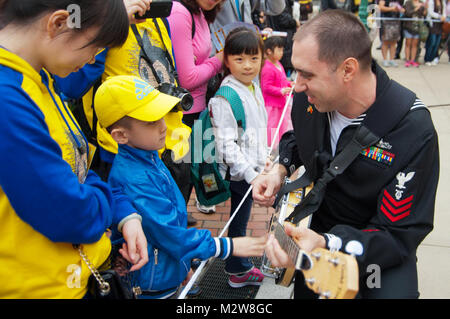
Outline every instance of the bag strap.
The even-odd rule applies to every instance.
[[[319,209],[325,195],[327,184],[345,171],[350,164],[354,161],[361,151],[377,142],[400,122],[409,111],[416,97],[415,93],[409,90],[392,80],[390,80],[383,95],[377,98],[374,104],[369,111],[364,121],[356,130],[350,142],[344,148],[332,161],[329,166],[315,183],[313,188],[303,200],[285,220],[296,224]],[[390,114],[389,118],[380,124],[379,117],[380,114]],[[393,102],[396,104],[394,108],[392,106]]]
[[[98,89],[102,83],[102,77],[99,77],[96,81],[93,87],[92,99],[91,104],[93,114],[92,123],[92,134],[96,141],[96,145],[98,144],[97,139],[97,125],[98,119],[96,114],[94,101],[95,99],[95,95]]]
[[[190,14],[191,15],[192,27],[191,34],[192,32],[192,38],[193,40],[196,31],[196,27],[193,14],[187,5],[181,0],[178,0],[180,1],[176,1],[183,5]]]
[[[245,114],[243,105],[241,100],[237,92],[232,88],[228,86],[221,86],[215,94],[215,96],[220,96],[224,98],[229,102],[238,126],[239,127],[245,130],[246,126]]]
[[[158,84],[162,84],[162,80],[154,68],[153,64],[148,53],[145,48],[142,37],[139,32],[136,25],[132,23],[131,27],[134,34],[137,42],[141,49],[144,54],[150,68]],[[178,74],[176,70],[176,65],[174,60],[168,50],[166,45],[159,25],[157,19],[153,18],[152,20],[154,24],[164,48],[164,53],[167,59],[173,68],[173,75],[177,83],[179,83]],[[161,19],[165,24],[165,20]]]
[[[131,27],[136,39],[138,44],[142,50],[148,63],[149,68],[150,67],[153,74],[158,84],[162,81],[158,74],[154,68],[153,64],[149,58],[144,46],[143,40],[135,24],[132,24]]]
[[[347,168],[356,158],[362,150],[377,142],[380,138],[367,129],[363,124],[356,131],[352,139],[338,155],[333,160],[320,178],[315,183],[312,189],[305,198],[287,218],[286,220],[292,223],[296,224],[306,217],[315,212],[319,207],[323,200],[325,193],[327,184],[333,180],[339,175],[343,173]]]
[[[108,295],[111,289],[109,283],[105,281],[97,269],[91,262],[87,256],[84,252],[79,244],[73,244],[74,249],[76,249],[84,262],[94,277],[97,282],[99,283],[99,287],[102,295]]]
[[[230,105],[235,119],[239,128],[246,129],[246,125],[245,114],[242,102],[237,92],[232,88],[228,86],[221,86],[214,95],[216,96],[220,96],[224,98],[228,101]],[[230,167],[228,166],[225,177],[225,180],[230,180],[231,178]]]

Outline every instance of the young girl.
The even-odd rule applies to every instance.
[[[252,30],[245,28],[236,28],[227,37],[224,50],[225,77],[220,85],[230,87],[238,93],[244,109],[246,124],[244,132],[239,128],[229,103],[226,99],[218,96],[211,98],[209,106],[216,144],[216,153],[222,161],[220,168],[223,177],[228,171],[230,176],[231,202],[231,214],[235,211],[255,178],[264,168],[267,151],[267,137],[266,133],[267,121],[267,115],[261,90],[256,80],[260,72],[262,63],[264,45],[262,39]],[[225,272],[231,275],[228,282],[234,288],[250,285],[260,285],[264,277],[260,271],[246,258],[231,257],[226,261]],[[245,235],[252,205],[252,198],[250,193],[231,223],[228,230],[228,237],[236,237]]]
[[[420,21],[405,21],[403,27],[404,36],[405,40],[405,67],[419,67],[419,64],[416,60],[416,55],[419,41]],[[405,2],[405,12],[404,17],[409,18],[424,18],[426,15],[426,9],[425,5],[418,0],[409,0]]]
[[[267,58],[261,72],[261,86],[267,112],[268,116],[267,134],[269,146],[271,145],[286,102],[286,98],[289,93],[291,85],[291,82],[287,80],[285,71],[280,61],[283,56],[284,46],[284,39],[281,37],[277,37],[273,36],[266,39],[264,43],[264,52]],[[290,109],[286,113],[278,134],[275,145],[279,142],[281,136],[289,129],[290,119]]]

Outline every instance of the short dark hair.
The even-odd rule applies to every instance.
[[[125,116],[123,117],[112,124],[108,127],[106,129],[109,134],[111,134],[112,130],[117,129],[115,128],[121,127],[126,129],[130,129],[132,125],[132,121],[134,119],[128,116]]]
[[[335,69],[346,59],[350,57],[357,59],[360,64],[362,69],[366,70],[370,68],[372,58],[371,51],[372,43],[365,27],[356,16],[343,10],[336,9],[323,11],[307,22],[303,24],[294,36],[293,41],[299,41],[312,35],[318,44],[319,56],[319,60],[327,63]]]
[[[43,15],[49,12],[59,10],[67,10],[71,4],[79,6],[81,14],[80,19],[80,28],[73,28],[74,32],[83,32],[92,27],[100,27],[96,36],[87,46],[95,44],[100,47],[114,47],[121,46],[126,40],[128,36],[129,24],[129,20],[123,0],[36,0],[0,0],[0,30],[10,24],[25,25],[32,23]]]
[[[284,48],[285,42],[286,42],[285,38],[277,36],[270,36],[272,37],[268,37],[264,42],[264,49],[265,51],[269,49],[273,51],[276,48]]]
[[[213,23],[218,13],[221,9],[222,5],[224,1],[223,0],[217,4],[212,10],[204,11],[203,11],[205,18],[208,23]],[[198,4],[196,0],[181,0],[186,6],[190,12],[195,14],[200,13],[200,10],[202,10]]]

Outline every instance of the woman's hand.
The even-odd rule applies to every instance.
[[[152,1],[153,0],[123,0],[127,11],[130,22],[130,24],[134,24],[141,23],[147,21],[144,19],[136,19],[134,14],[138,14],[140,16],[144,15],[146,12],[150,10],[150,5]]]
[[[122,247],[119,251],[126,260],[133,264],[129,271],[134,271],[139,269],[145,265],[148,261],[147,240],[143,231],[142,226],[140,220],[136,219],[130,219],[123,225],[122,229],[122,233],[125,240]]]
[[[224,60],[224,54],[223,50],[219,52],[214,56],[221,61],[223,64]]]

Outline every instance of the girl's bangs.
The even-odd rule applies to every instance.
[[[249,31],[242,31],[234,34],[227,42],[228,50],[226,50],[228,55],[237,55],[241,54],[256,55],[262,53],[261,48],[261,44],[259,40],[258,35]]]

